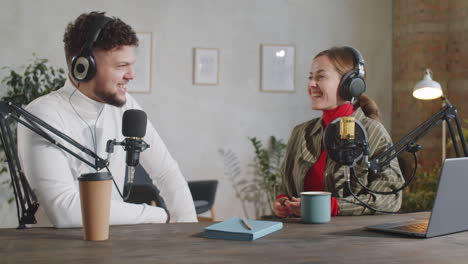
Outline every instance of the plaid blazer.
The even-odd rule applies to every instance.
[[[300,192],[303,191],[304,178],[310,169],[316,162],[321,152],[323,134],[322,117],[297,125],[293,130],[288,143],[286,154],[280,169],[282,176],[282,184],[278,189],[280,194],[285,194],[289,196],[300,197]],[[324,191],[332,192],[332,197],[337,197],[339,205],[339,215],[358,215],[375,213],[360,204],[348,191],[344,174],[345,168],[327,157],[326,168],[324,174]],[[379,191],[390,191],[399,188],[405,183],[398,164],[397,159],[393,159],[385,169],[376,174],[369,172],[365,162],[362,158],[355,166],[355,173],[362,183],[372,190]],[[369,149],[369,159],[385,151],[392,143],[390,136],[380,122],[365,116],[360,107],[351,115],[363,125],[367,132]],[[402,200],[402,192],[392,195],[384,195],[368,193],[356,182],[351,177],[351,186],[353,193],[358,195],[359,199],[380,210],[397,212],[400,208]]]

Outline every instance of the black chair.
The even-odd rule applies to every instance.
[[[152,181],[147,173],[141,165],[136,167],[135,174],[135,180],[132,186],[130,196],[127,202],[138,204],[146,203],[150,205],[157,206],[167,209],[164,201],[159,194],[159,190],[156,186],[152,184]],[[214,209],[213,208],[218,182],[217,180],[203,180],[199,181],[189,181],[188,185],[191,192],[195,208],[197,215],[211,210],[211,217],[198,217],[198,221],[214,221],[215,219]],[[128,191],[129,187],[127,184],[124,188],[124,197]]]
[[[188,181],[188,185],[192,195],[193,201],[194,199],[195,208],[197,215],[210,211],[211,217],[198,216],[198,221],[215,221],[215,214],[213,206],[214,204],[218,182],[217,180],[202,180],[198,181]]]
[[[127,195],[129,189],[131,190],[130,195],[126,202],[130,203],[141,204],[145,203],[150,205],[155,206],[161,207],[167,210],[165,203],[161,196],[159,195],[160,191],[152,182],[152,181],[147,173],[141,165],[138,165],[135,169],[135,177],[134,182],[131,187],[131,189],[129,184],[125,184],[123,193],[124,197]]]
[[[404,154],[400,154],[397,158],[399,165],[400,169],[405,180],[406,181],[408,181],[411,177],[413,175],[414,165],[413,166],[414,163],[410,154],[408,153],[402,153]]]
[[[151,183],[146,184],[132,184],[131,189],[129,184],[125,185],[123,194],[125,198],[130,188],[131,192],[130,195],[126,202],[137,204],[141,204],[145,203],[149,205],[161,207],[167,209],[164,201],[159,194],[159,190],[156,186]]]

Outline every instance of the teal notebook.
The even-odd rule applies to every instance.
[[[218,223],[205,227],[204,234],[206,238],[220,239],[233,240],[254,240],[269,234],[278,230],[282,229],[284,223],[280,222],[271,221],[251,220],[246,220],[251,226],[253,230],[249,230],[242,222],[241,218],[231,218],[231,219]]]

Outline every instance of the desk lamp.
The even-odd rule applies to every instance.
[[[423,79],[416,84],[413,90],[413,97],[420,100],[431,100],[441,98],[445,102],[441,105],[449,104],[448,100],[444,97],[442,89],[440,83],[432,79],[432,72],[430,69],[426,69],[424,73]],[[446,124],[445,119],[442,123],[442,162],[446,159]]]
[[[423,79],[416,84],[413,90],[413,95],[416,99],[425,100],[431,100],[435,99],[440,98],[442,97],[444,100],[443,94],[440,83],[436,82],[437,81],[432,80],[431,75],[432,77],[432,72],[430,69],[426,69],[424,73]]]

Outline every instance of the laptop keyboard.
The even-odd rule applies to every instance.
[[[420,233],[424,233],[426,232],[428,227],[428,223],[417,223],[413,224],[406,225],[394,227],[392,229],[400,230],[409,232]]]

